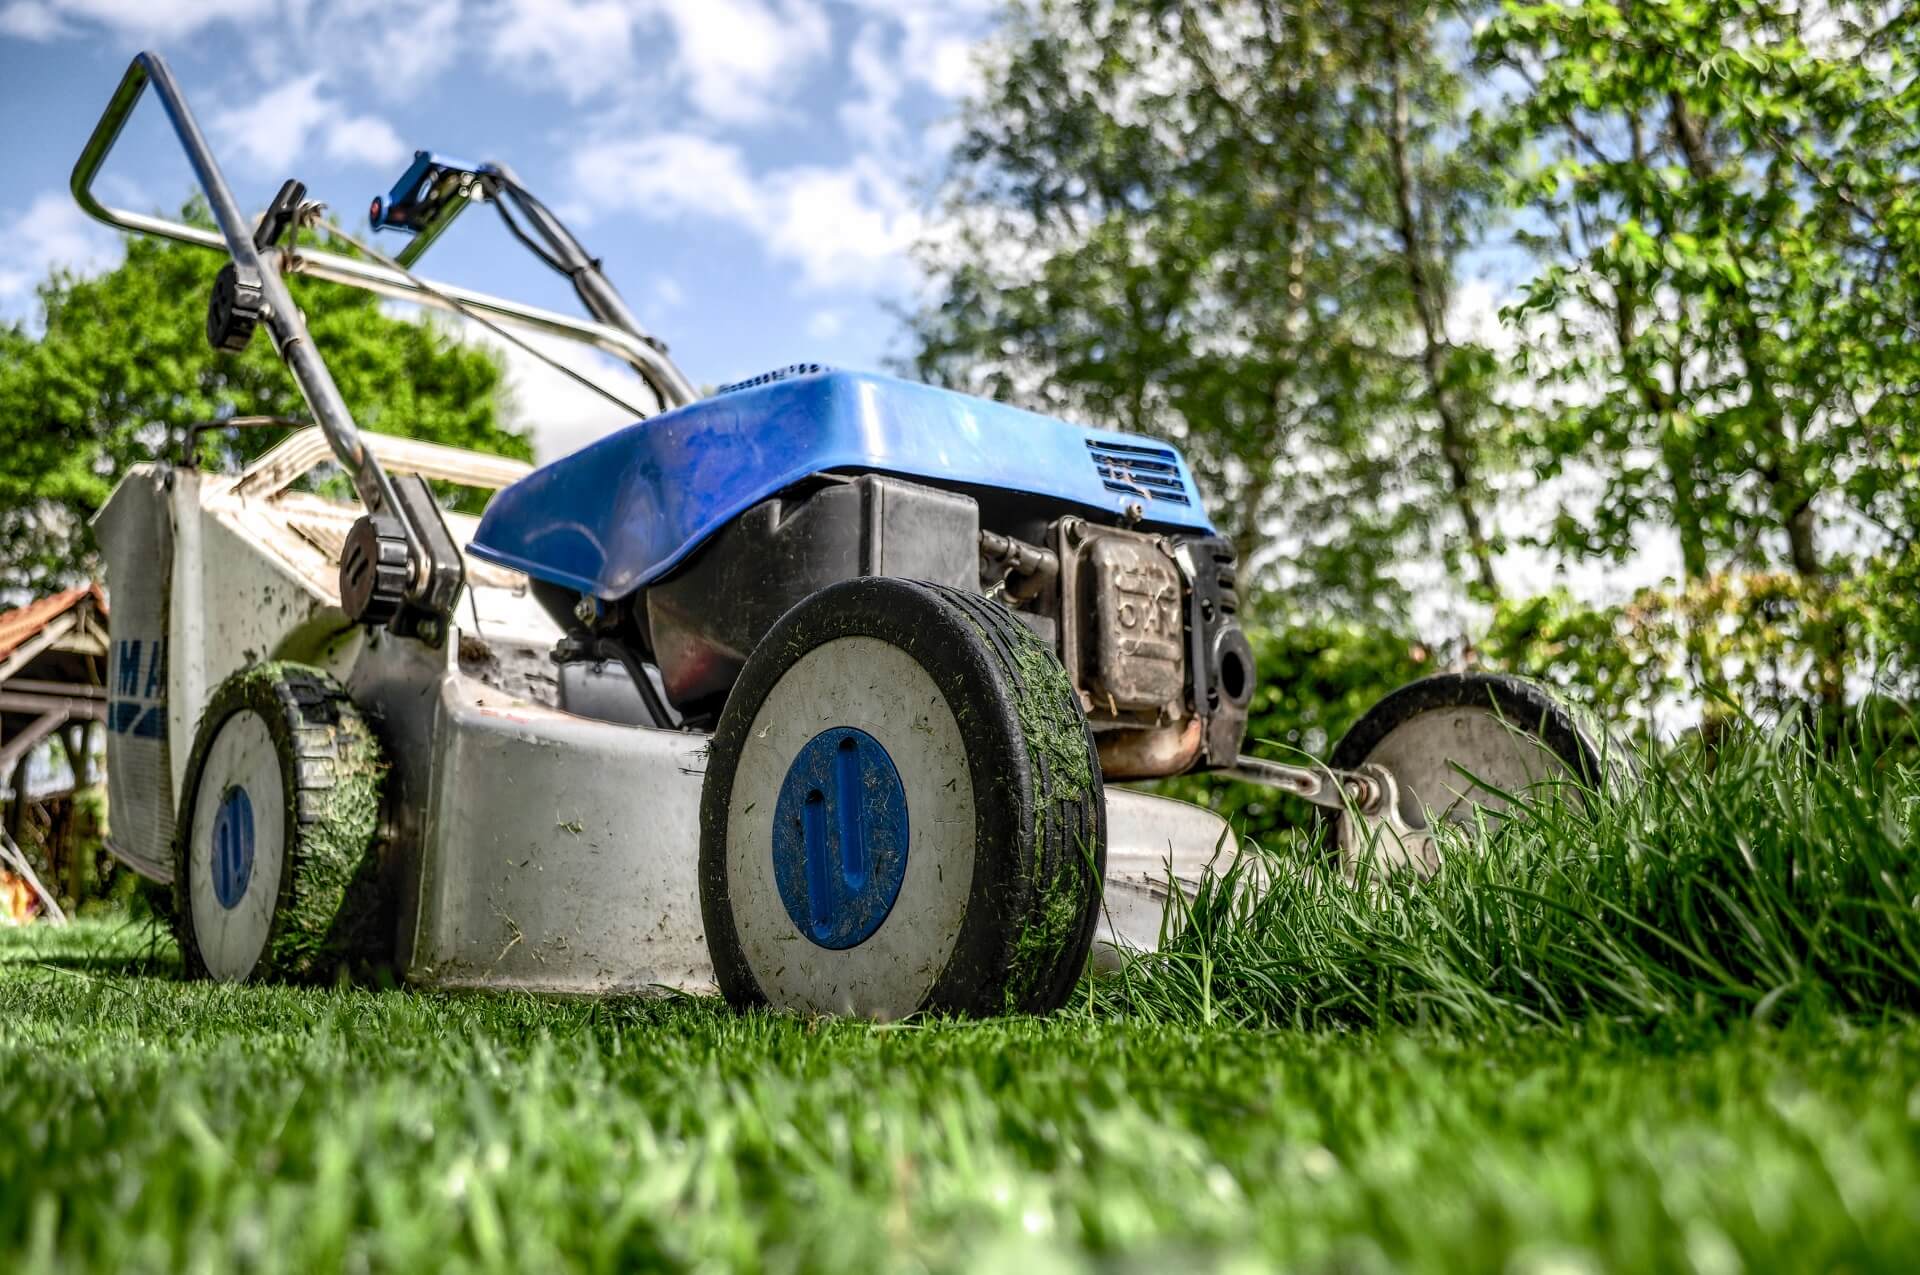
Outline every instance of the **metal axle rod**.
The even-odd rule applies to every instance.
[[[1354,772],[1336,771],[1326,767],[1297,766],[1241,755],[1232,767],[1219,772],[1230,778],[1290,793],[1318,806],[1335,810],[1355,809],[1364,814],[1373,813],[1383,797],[1381,785],[1372,777]]]

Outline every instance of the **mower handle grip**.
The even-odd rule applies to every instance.
[[[243,226],[239,212],[166,65],[157,53],[141,52],[134,57],[82,151],[71,174],[70,191],[84,212],[105,224],[137,233],[150,234],[223,252],[228,251],[228,240],[222,234],[239,233]],[[94,195],[91,186],[150,80],[156,82],[163,104],[221,226],[221,235],[181,223],[105,206]]]
[[[143,51],[134,58],[72,171],[71,189],[76,202],[91,218],[118,229],[227,253],[234,237],[214,191],[217,184],[243,240],[252,241],[208,148],[165,63],[157,53]],[[699,396],[673,362],[639,336],[607,323],[590,321],[451,285],[417,278],[378,264],[328,252],[292,247],[281,252],[284,270],[439,309],[481,314],[599,348],[633,368],[654,390],[664,407],[682,406]],[[104,204],[91,191],[95,178],[149,81],[154,84],[213,208],[221,233]]]

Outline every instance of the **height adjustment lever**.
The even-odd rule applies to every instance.
[[[237,354],[245,351],[264,312],[265,302],[259,272],[252,267],[230,262],[217,273],[209,302],[206,324],[207,339],[215,350]]]
[[[258,269],[235,261],[224,266],[217,274],[209,303],[206,326],[207,340],[218,351],[237,354],[245,351],[264,312],[264,294]],[[292,178],[285,182],[256,227],[252,241],[257,252],[276,245],[295,223],[307,190],[304,184]]]

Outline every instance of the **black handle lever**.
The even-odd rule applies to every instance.
[[[254,234],[255,250],[262,251],[276,244],[294,223],[306,193],[305,184],[295,179],[288,179],[282,186],[265,213]]]

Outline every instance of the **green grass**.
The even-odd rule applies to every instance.
[[[1796,736],[1747,729],[1708,760],[1686,751],[1643,763],[1605,799],[1566,787],[1539,793],[1521,815],[1495,828],[1448,831],[1445,870],[1434,881],[1329,879],[1323,847],[1309,839],[1208,881],[1192,905],[1180,941],[1133,966],[1117,1004],[1137,1018],[1302,1027],[1564,1025],[1598,1019],[1639,1029],[1830,1014],[1873,1016],[1920,1011],[1920,771],[1910,752],[1810,753]]]
[[[867,1025],[736,1014],[701,998],[576,1002],[357,988],[228,987],[177,982],[171,948],[142,926],[98,922],[0,935],[0,1249],[10,1270],[950,1269],[1681,1270],[1907,1269],[1920,1248],[1920,1030],[1913,1009],[1914,774],[1895,765],[1813,759],[1759,739],[1591,813],[1556,803],[1480,840],[1485,859],[1426,886],[1288,884],[1254,897],[1232,879],[1210,887],[1182,944],[1095,986],[1055,1019]]]

